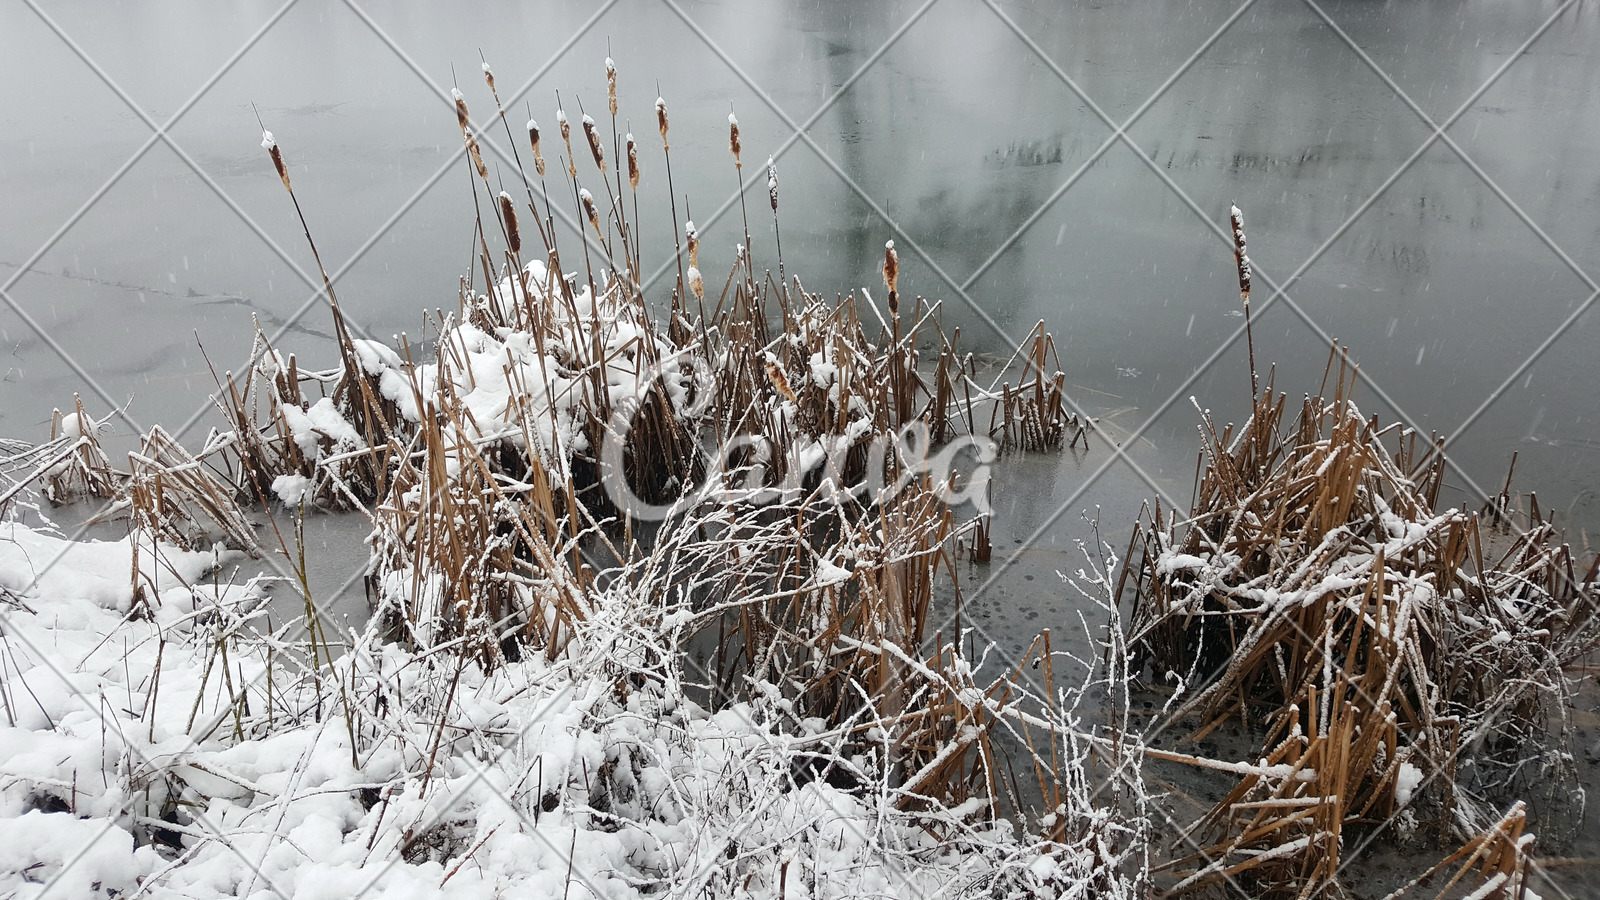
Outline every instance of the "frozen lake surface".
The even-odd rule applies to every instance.
[[[623,126],[651,134],[656,81],[673,110],[674,184],[702,229],[708,273],[729,264],[741,230],[734,194],[723,123],[730,104],[740,115],[748,161],[778,155],[786,268],[825,293],[875,284],[882,240],[900,240],[903,291],[941,299],[973,349],[1004,345],[973,308],[1016,337],[1041,318],[1057,336],[1077,401],[1149,440],[1146,472],[1183,501],[1192,475],[1194,396],[1224,419],[1245,409],[1243,340],[1207,362],[1240,328],[1231,259],[1220,233],[1230,201],[1244,208],[1257,274],[1258,355],[1292,396],[1316,389],[1331,337],[1348,345],[1370,383],[1360,402],[1366,411],[1450,436],[1460,502],[1473,503],[1471,483],[1496,491],[1514,450],[1520,484],[1591,531],[1600,515],[1592,316],[1566,322],[1593,297],[1588,275],[1600,245],[1596,10],[1576,4],[1541,31],[1560,3],[1326,3],[1263,2],[1216,2],[1073,5],[913,4],[680,5],[508,7],[465,15],[420,3],[364,12],[318,3],[233,9],[69,5],[46,10],[83,58],[26,6],[0,12],[0,64],[13,90],[1,116],[0,174],[7,186],[7,225],[0,237],[2,377],[0,435],[42,438],[49,411],[79,391],[97,412],[124,402],[132,422],[178,425],[202,409],[213,382],[200,346],[219,370],[241,365],[254,314],[305,359],[327,357],[329,322],[305,279],[310,256],[258,142],[253,103],[282,143],[310,221],[350,317],[374,337],[419,330],[420,310],[450,305],[469,261],[471,208],[447,93],[453,73],[478,110],[490,106],[477,71],[481,50],[507,94],[539,74],[513,104],[512,122],[554,119],[555,94],[603,113],[605,55],[619,59]],[[671,253],[664,214],[642,227],[652,271]],[[660,157],[645,141],[643,194],[666,208]],[[757,258],[771,260],[770,220],[753,214]],[[1122,142],[1063,76],[1114,123],[1132,121]],[[162,125],[181,112],[163,143],[142,118]],[[763,184],[753,185],[752,212],[765,213]],[[1439,140],[1417,111],[1448,128]],[[515,170],[489,153],[503,178]]]
[[[725,139],[730,104],[742,123],[755,259],[776,268],[760,160],[774,154],[781,178],[784,267],[815,291],[877,290],[883,240],[900,247],[902,292],[938,299],[968,348],[988,352],[1013,343],[1041,319],[1056,337],[1074,401],[1100,421],[1094,451],[1008,461],[995,485],[997,563],[965,568],[972,619],[1006,650],[1020,649],[1038,628],[1077,629],[1076,604],[1053,573],[1078,569],[1087,511],[1120,553],[1139,504],[1160,495],[1187,507],[1199,444],[1192,396],[1224,423],[1248,410],[1245,352],[1233,261],[1223,233],[1230,203],[1244,208],[1255,269],[1255,354],[1292,398],[1317,391],[1332,338],[1349,347],[1365,378],[1356,400],[1365,412],[1445,436],[1454,465],[1442,503],[1478,508],[1518,453],[1516,485],[1563,518],[1576,548],[1593,548],[1600,525],[1600,365],[1593,312],[1600,245],[1600,13],[1591,3],[1361,2],[941,3],[507,5],[470,14],[422,3],[356,9],[336,4],[141,7],[82,4],[0,10],[0,73],[13,88],[0,112],[0,175],[7,192],[0,241],[0,437],[39,440],[76,391],[95,415],[126,403],[121,435],[162,422],[194,443],[215,423],[213,372],[242,366],[255,318],[305,361],[332,360],[331,329],[300,228],[259,145],[257,114],[276,135],[347,316],[369,337],[419,332],[423,310],[454,307],[459,278],[472,266],[472,203],[448,91],[454,78],[478,112],[492,107],[479,75],[479,55],[493,63],[513,126],[538,118],[553,158],[555,95],[604,119],[604,57],[618,60],[623,124],[642,136],[645,271],[663,271],[672,251],[666,187],[650,104],[659,90],[672,107],[673,179],[681,210],[700,225],[708,287],[730,263],[743,231]],[[320,558],[316,581],[332,594],[364,560],[356,528],[313,522],[313,542],[344,549]],[[490,165],[509,182],[515,171],[503,131],[485,136]],[[359,610],[359,579],[341,601]]]

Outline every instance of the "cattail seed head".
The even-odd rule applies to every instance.
[[[582,126],[589,144],[593,157],[598,168],[605,172],[605,161],[602,146],[596,129],[594,119],[585,113],[582,117]]]
[[[704,300],[704,287],[702,275],[698,267],[691,265],[688,269],[686,275],[690,289],[698,299]]]
[[[637,147],[631,131],[626,138],[626,149],[628,168],[628,178],[631,189],[637,191],[640,175],[637,154]]]
[[[603,236],[597,212],[597,208],[592,194],[586,189],[580,189],[579,193],[581,204],[590,223],[598,235]]]
[[[883,271],[884,282],[889,292],[889,305],[892,315],[898,315],[898,254],[894,247],[894,242],[890,239],[886,244]]]
[[[618,106],[616,86],[616,68],[613,60],[607,56],[605,64],[608,86],[608,97],[610,114],[614,117],[618,114]]]
[[[482,63],[482,68],[486,82],[492,93],[495,91],[495,81],[491,66],[486,61]]]
[[[769,195],[772,210],[776,215],[778,208],[778,181],[773,157],[769,157],[767,164],[769,179],[768,183]]]
[[[798,402],[785,374],[773,359],[769,358],[766,362],[766,370],[769,380],[780,394],[790,402],[798,405]]]
[[[513,199],[507,192],[502,191],[499,195],[500,207],[506,230],[509,249],[514,254],[520,254],[521,248],[521,242]]]
[[[690,258],[691,267],[698,267],[698,251],[700,242],[697,229],[693,221],[689,219],[686,223],[685,229],[687,246]]]
[[[541,151],[540,131],[536,121],[531,119],[527,123],[528,133],[533,152],[536,171],[539,176],[543,177],[545,173],[545,165]]]
[[[472,132],[468,129],[465,133],[464,139],[473,163],[480,177],[487,180],[487,168],[482,158],[479,146]]]
[[[658,120],[659,131],[662,137],[664,150],[668,149],[668,140],[667,138],[669,126],[666,102],[662,97],[658,96],[655,103],[655,107]]]
[[[276,170],[287,190],[292,190],[288,171],[274,137],[271,132],[264,130],[261,146],[268,151]]]
[[[464,99],[464,96],[460,90],[453,87],[451,92],[454,99],[458,121],[458,125],[464,133],[468,130],[470,120],[467,106]]]
[[[742,170],[741,152],[742,147],[738,122],[734,114],[730,113],[728,117],[730,131],[729,146],[735,162],[736,169]]]
[[[1242,212],[1235,204],[1231,209],[1230,217],[1234,235],[1236,263],[1238,272],[1241,299],[1247,304],[1250,298],[1252,266],[1246,251],[1246,241],[1242,221]]]
[[[557,119],[561,134],[567,153],[569,176],[573,178],[577,177],[574,158],[570,141],[571,131],[570,124],[563,109],[558,108]]]

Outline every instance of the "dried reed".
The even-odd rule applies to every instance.
[[[1564,704],[1572,691],[1561,670],[1600,645],[1593,581],[1576,578],[1569,549],[1554,544],[1548,526],[1530,532],[1498,562],[1484,565],[1478,517],[1457,510],[1435,511],[1443,458],[1408,435],[1391,448],[1394,431],[1362,417],[1348,397],[1355,377],[1336,348],[1328,369],[1338,366],[1332,398],[1306,398],[1294,423],[1285,423],[1286,398],[1267,387],[1242,429],[1219,432],[1202,413],[1207,463],[1191,513],[1181,524],[1157,508],[1133,539],[1137,555],[1122,576],[1132,604],[1129,638],[1137,667],[1181,689],[1171,708],[1174,719],[1192,718],[1197,741],[1232,718],[1264,727],[1262,764],[1236,769],[1244,778],[1195,828],[1216,835],[1216,843],[1176,866],[1212,861],[1182,878],[1173,889],[1199,888],[1231,877],[1247,877],[1265,894],[1301,897],[1336,887],[1339,848],[1347,828],[1384,824],[1398,815],[1414,829],[1429,809],[1441,839],[1485,826],[1466,794],[1494,796],[1512,785],[1494,773],[1515,771],[1545,740],[1544,717]],[[1477,775],[1464,782],[1459,763],[1469,757]]]

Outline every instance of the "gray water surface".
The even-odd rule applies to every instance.
[[[738,205],[712,218],[734,195],[724,118],[731,107],[741,116],[756,260],[776,264],[760,160],[778,154],[785,269],[824,293],[878,285],[882,241],[899,239],[903,290],[940,299],[970,348],[995,351],[1023,333],[1041,318],[1056,335],[1077,401],[1149,439],[1151,479],[1186,479],[1196,445],[1191,394],[1225,420],[1248,408],[1243,340],[1204,365],[1242,325],[1231,256],[1218,234],[1232,201],[1244,208],[1256,275],[1256,355],[1292,396],[1317,389],[1331,337],[1343,341],[1371,383],[1357,395],[1366,411],[1452,437],[1454,502],[1475,505],[1474,486],[1496,491],[1515,450],[1520,486],[1569,515],[1580,545],[1600,520],[1592,316],[1570,317],[1593,296],[1585,275],[1600,248],[1596,8],[1573,4],[1515,59],[1558,2],[1254,2],[1212,41],[1240,5],[1229,2],[1071,5],[1039,4],[615,4],[597,17],[589,5],[501,6],[464,13],[429,4],[354,6],[294,3],[190,106],[188,101],[280,7],[61,5],[22,7],[0,9],[0,72],[13,87],[0,111],[0,168],[7,222],[0,234],[0,434],[35,439],[76,390],[97,413],[124,402],[132,423],[178,425],[205,408],[216,370],[238,369],[249,347],[252,314],[304,359],[330,359],[327,315],[304,276],[315,272],[295,215],[259,146],[255,110],[280,139],[307,217],[349,316],[370,336],[419,332],[422,310],[450,306],[470,262],[472,203],[451,107],[435,91],[457,79],[478,117],[492,113],[478,54],[494,63],[518,141],[529,112],[544,122],[553,158],[555,95],[605,117],[603,57],[618,59],[623,111],[643,147],[642,232],[647,270],[670,259],[670,215],[652,107],[658,84],[672,111],[673,185],[705,236],[704,270],[720,272],[743,237]],[[1465,107],[1445,134],[1467,157],[1437,140],[1400,172],[1433,132],[1399,94],[1439,123]],[[1069,78],[1115,123],[1140,113],[1120,142],[1062,76]],[[118,176],[153,133],[117,91],[154,122],[183,117]],[[1388,85],[1317,12],[1320,8],[1394,83]],[[515,188],[515,166],[489,149],[496,176]],[[832,98],[800,141],[784,118],[801,124]],[[1283,299],[1271,290],[1304,267]],[[487,136],[509,153],[498,125]]]

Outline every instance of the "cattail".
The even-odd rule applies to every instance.
[[[783,397],[798,406],[798,401],[784,373],[774,360],[769,358],[766,362],[766,370],[769,380]]]
[[[663,142],[663,146],[664,150],[669,149],[668,141],[667,137],[669,125],[666,102],[663,97],[658,96],[655,103],[655,107],[658,120],[658,126]]]
[[[608,85],[608,97],[610,114],[614,118],[618,113],[618,106],[616,84],[616,68],[613,60],[608,56],[605,61],[605,65]]]
[[[1260,396],[1258,377],[1255,363],[1250,312],[1250,297],[1252,268],[1246,249],[1246,242],[1242,219],[1242,211],[1235,205],[1231,205],[1230,216],[1234,234],[1235,252],[1241,298],[1245,317],[1248,359],[1252,385],[1252,401]]]
[[[686,275],[689,287],[698,299],[704,299],[703,279],[698,266],[698,252],[700,243],[697,229],[693,221],[689,220],[685,224],[686,241],[690,258],[690,266]]]
[[[513,200],[509,193],[502,191],[499,195],[500,206],[506,230],[509,249],[512,254],[520,254],[521,242]]]
[[[264,130],[261,144],[263,148],[267,150],[282,181],[287,189],[292,193],[292,189],[288,172],[280,151],[271,132]]]
[[[566,147],[569,172],[569,176],[576,179],[577,175],[570,140],[571,131],[569,122],[563,110],[558,107],[557,119],[562,138]]]
[[[469,122],[469,116],[468,109],[461,91],[453,87],[451,92],[454,99],[459,127],[464,133],[468,130]]]
[[[738,122],[736,117],[731,111],[728,117],[730,129],[729,147],[735,162],[736,169],[742,171],[741,151],[742,147]]]
[[[536,171],[539,176],[543,177],[545,173],[545,165],[541,151],[540,131],[536,120],[530,119],[527,124],[527,128],[534,157]]]
[[[465,133],[465,142],[470,155],[480,177],[487,180],[487,168],[481,156],[479,145],[471,131],[467,130]]]
[[[778,181],[774,161],[770,156],[767,163],[769,179],[768,183],[769,195],[772,210],[776,215],[778,208]]]
[[[885,253],[883,271],[884,282],[888,290],[888,303],[892,315],[898,315],[898,255],[892,239],[885,243]]]
[[[594,199],[591,193],[586,189],[580,189],[579,194],[583,208],[590,223],[598,235],[604,238],[601,228]]]
[[[589,115],[583,114],[581,122],[597,167],[603,172],[605,171],[605,161],[602,146],[596,129],[594,120]]]
[[[1242,212],[1236,205],[1231,207],[1231,222],[1234,235],[1236,263],[1237,267],[1241,299],[1248,304],[1251,288],[1251,276],[1252,270],[1251,263],[1246,251],[1246,243],[1242,220]]]
[[[630,131],[626,137],[626,148],[628,167],[628,178],[631,189],[636,192],[638,187],[640,175],[637,154],[637,149],[634,138]]]
[[[490,65],[485,61],[482,65],[482,69],[488,86],[491,92],[495,92],[495,79]]]

